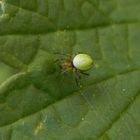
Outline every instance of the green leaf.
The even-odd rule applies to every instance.
[[[140,63],[140,1],[138,0],[1,0],[0,3],[0,140],[139,140],[140,138]],[[54,61],[66,57],[63,55],[74,55],[80,52],[86,53],[95,59],[95,66],[90,72],[90,77],[82,76],[80,87],[76,85],[75,76],[71,73],[62,74],[58,64]]]

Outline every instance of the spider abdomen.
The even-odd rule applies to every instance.
[[[89,55],[85,54],[79,54],[75,56],[73,60],[73,66],[77,69],[82,71],[86,71],[90,69],[93,65],[93,60]]]

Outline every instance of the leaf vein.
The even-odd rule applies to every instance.
[[[109,127],[104,128],[106,129],[102,131],[104,132],[101,132],[99,136],[97,136],[96,140],[98,140],[106,134],[116,123],[120,120],[123,115],[125,115],[125,114],[135,102],[140,94],[140,88],[137,93],[136,91],[136,93],[133,97],[133,101],[132,99],[129,103],[128,101],[128,105],[127,103],[126,106],[121,110],[123,111],[119,112],[120,113],[116,115],[116,116],[108,126]]]
[[[73,27],[71,27],[67,28],[67,26],[55,29],[49,30],[46,31],[46,30],[39,32],[32,32],[34,31],[28,32],[28,35],[36,36],[37,35],[43,35],[56,32],[59,31],[65,31],[63,30],[72,31],[82,31],[94,29],[101,28],[105,28],[110,26],[114,26],[127,25],[140,24],[140,20],[130,20],[128,21],[122,21],[118,22],[116,21],[115,23],[115,21],[111,23],[110,22],[108,23],[104,23],[93,25],[86,27],[88,26]],[[16,32],[14,31],[10,31],[12,32],[7,33],[9,32],[5,33],[0,33],[0,36],[4,36],[13,35],[11,36],[16,35],[27,35],[27,33],[23,31],[19,32],[21,31]]]

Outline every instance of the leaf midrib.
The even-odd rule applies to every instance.
[[[130,108],[133,103],[135,103],[136,100],[140,93],[140,91],[138,91],[134,96],[133,94],[133,99],[135,99],[131,102],[130,102],[127,104],[126,105],[119,114],[115,116],[118,116],[113,119],[112,124],[111,122],[107,128],[105,128],[105,130],[97,137],[99,138],[105,134],[112,126],[113,122],[117,122],[119,119],[121,115],[120,114],[124,112]],[[101,83],[107,80],[109,80],[115,77],[115,76],[124,75],[130,73],[139,72],[140,70],[140,68],[135,69],[131,70],[127,70],[125,71],[129,71],[124,73],[121,72],[113,76],[112,75],[107,77],[103,79],[98,81],[98,82],[93,83],[85,87],[84,87],[81,89],[79,90],[83,90],[90,87],[91,86]],[[24,119],[31,116],[36,114],[37,113],[42,111],[48,107],[52,105],[62,101],[73,96],[74,96],[80,92],[76,91],[73,93],[72,93],[64,98],[61,99],[48,105],[37,111],[32,113],[33,114],[29,114],[23,117],[22,119]],[[11,123],[5,125],[1,125],[0,128],[3,127],[11,125],[15,123],[19,120],[22,120],[20,119],[22,118],[18,119],[15,121],[14,121]],[[0,91],[2,91],[1,87],[0,86]],[[22,76],[22,73],[21,74]],[[7,81],[8,83],[8,80]]]
[[[129,25],[140,24],[140,20],[133,20],[129,21],[123,21],[112,23],[107,24],[95,25],[88,27],[78,27],[74,28],[76,27],[67,28],[67,27],[55,30],[51,30],[47,32],[46,31],[42,32],[28,32],[30,33],[22,32],[15,32],[13,33],[14,32],[9,33],[11,32],[7,33],[0,33],[0,36],[14,36],[19,35],[23,36],[28,35],[34,36],[45,35],[50,33],[54,33],[60,31],[67,31],[65,30],[70,31],[82,31],[96,29],[103,28],[111,26]]]

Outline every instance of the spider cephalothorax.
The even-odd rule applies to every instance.
[[[72,71],[75,69],[73,64],[71,56],[66,56],[62,61],[61,65],[61,69],[62,73],[64,73]]]

